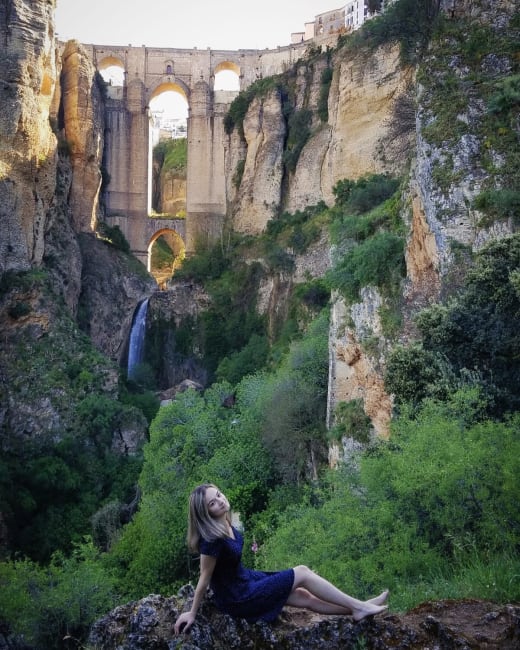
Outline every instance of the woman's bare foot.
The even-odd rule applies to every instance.
[[[378,596],[368,600],[366,602],[377,605],[384,605],[386,602],[388,598],[389,592],[389,590],[385,590],[379,595]]]
[[[387,605],[374,605],[368,601],[364,602],[362,607],[353,611],[352,614],[353,620],[357,622],[367,617],[373,616],[377,614],[381,613],[387,609]]]

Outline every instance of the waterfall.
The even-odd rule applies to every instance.
[[[131,380],[136,366],[143,361],[143,357],[146,325],[147,311],[149,299],[147,298],[139,304],[134,316],[130,333],[128,357],[127,376]]]

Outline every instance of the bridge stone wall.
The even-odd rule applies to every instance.
[[[241,91],[258,79],[283,72],[304,56],[309,43],[299,43],[271,50],[208,50],[99,45],[82,45],[98,70],[117,64],[125,70],[124,87],[110,88],[106,104],[105,167],[110,179],[104,198],[107,220],[113,225],[119,225],[135,254],[142,260],[153,236],[150,232],[151,223],[158,229],[164,228],[165,219],[151,219],[151,157],[149,115],[149,102],[165,90],[175,90],[185,96],[189,106],[187,127],[188,149],[186,220],[171,220],[176,229],[181,227],[188,254],[193,251],[198,238],[215,239],[220,232],[227,210],[224,169],[224,117],[237,92],[214,91],[215,75],[222,69],[233,69],[238,73]]]

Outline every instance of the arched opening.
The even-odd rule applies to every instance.
[[[240,67],[233,62],[227,61],[219,64],[215,69],[214,90],[236,91],[240,90]]]
[[[186,93],[182,87],[172,82],[162,84],[156,88],[149,102],[150,128],[150,170],[148,200],[149,213],[155,217],[184,217],[186,212],[187,133],[188,103]]]
[[[105,82],[114,87],[121,87],[124,85],[125,77],[125,71],[124,66],[121,60],[114,56],[110,56],[103,59],[98,63],[97,67],[101,75]]]
[[[155,279],[161,289],[165,289],[168,282],[172,277],[177,269],[181,266],[185,256],[185,245],[181,236],[173,229],[166,228],[160,230],[154,234],[148,247],[148,269]]]

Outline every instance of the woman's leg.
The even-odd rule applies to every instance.
[[[308,609],[317,613],[347,615],[353,614],[351,610],[344,607],[335,605],[329,602],[321,600],[302,587],[298,587],[292,591],[287,602],[289,606]],[[385,604],[388,597],[388,590],[385,590],[378,596],[366,601],[368,603],[372,603],[376,605],[381,605]]]
[[[377,602],[367,601],[361,601],[346,594],[305,566],[298,566],[294,568],[295,577],[293,589],[286,604],[301,607],[305,607],[321,613],[338,614],[350,614],[357,621],[385,610],[386,606],[379,603],[385,601],[387,596],[385,592],[376,598]],[[304,591],[308,592],[311,598],[306,595]]]

